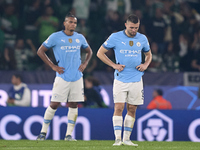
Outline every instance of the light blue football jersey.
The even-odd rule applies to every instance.
[[[86,48],[88,47],[88,44],[86,40],[83,35],[76,32],[71,36],[66,35],[64,32],[65,31],[60,31],[58,32],[52,33],[44,43],[43,41],[43,46],[44,46],[49,49],[50,47],[51,49],[52,47],[55,58],[58,63],[58,66],[65,68],[63,75],[56,72],[56,76],[63,78],[66,81],[71,82],[79,80],[83,75],[78,69],[81,64],[81,48],[85,49]]]
[[[114,77],[115,79],[125,83],[134,82],[138,82],[142,79],[141,78],[144,73],[136,69],[136,66],[140,65],[142,61],[142,52],[148,52],[150,49],[149,43],[145,35],[142,34],[137,32],[136,36],[132,38],[127,36],[125,33],[125,30],[124,30],[122,31],[121,31],[111,34],[109,38],[104,42],[102,46],[106,49],[108,50],[113,49],[115,53],[115,55],[116,63],[119,64],[125,65],[125,66],[124,70],[120,72],[117,70],[115,70]]]

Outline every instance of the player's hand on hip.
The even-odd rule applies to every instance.
[[[63,74],[64,72],[64,68],[62,67],[56,66],[56,65],[52,67],[52,69],[60,74]]]
[[[142,72],[146,70],[147,68],[147,66],[143,64],[141,64],[136,67],[137,70]]]
[[[83,63],[83,64],[80,65],[78,70],[81,72],[83,72],[85,69],[87,65]]]
[[[120,72],[124,70],[125,66],[126,65],[116,64],[112,67],[115,69],[119,71]]]

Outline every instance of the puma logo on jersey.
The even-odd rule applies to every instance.
[[[126,45],[126,42],[122,42],[122,44]]]
[[[61,39],[62,42],[65,42],[65,40]]]

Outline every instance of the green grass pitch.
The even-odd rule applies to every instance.
[[[140,150],[200,150],[200,143],[194,142],[146,142],[148,141],[140,142],[135,141],[133,142],[138,144],[140,145],[136,148],[137,147],[127,146],[117,146],[113,147],[112,145],[115,141],[103,141],[99,140],[83,141],[79,140],[76,142],[63,141],[63,140],[58,141],[48,140],[43,141],[23,140],[15,140],[17,141],[9,140],[0,140],[0,150],[112,150],[127,150],[131,149]]]

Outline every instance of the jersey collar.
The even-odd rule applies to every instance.
[[[72,36],[76,33],[74,32],[73,31],[73,35],[67,35],[64,31],[64,30],[61,31],[67,36]]]
[[[125,33],[125,29],[124,28],[123,32],[126,37],[131,38],[135,38],[137,36],[138,32],[136,34],[134,37],[130,37]]]

